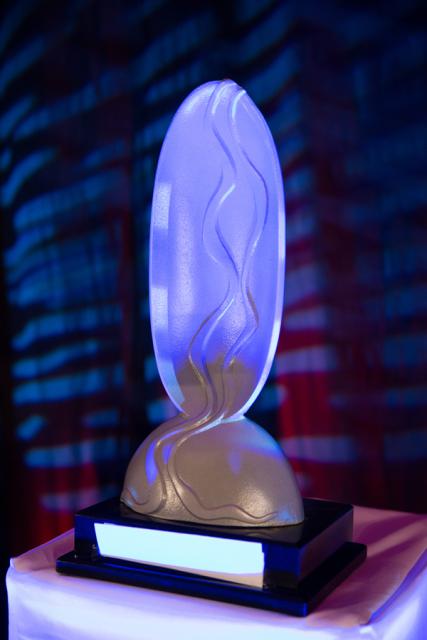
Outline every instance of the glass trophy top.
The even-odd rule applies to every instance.
[[[220,526],[267,527],[300,523],[304,518],[302,500],[291,468],[277,442],[263,429],[244,416],[266,380],[276,348],[282,312],[285,250],[284,201],[281,172],[276,150],[266,122],[244,90],[230,80],[206,83],[191,93],[178,109],[163,143],[155,179],[150,242],[150,312],[155,353],[159,372],[167,392],[179,413],[155,429],[137,449],[128,467],[121,499],[131,510],[159,518]]]
[[[285,240],[284,199],[281,171],[273,140],[265,120],[245,91],[231,80],[206,83],[191,93],[179,108],[167,133],[161,152],[156,175],[152,211],[150,247],[150,309],[153,340],[158,369],[166,391],[178,410],[191,418],[213,421],[238,418],[249,408],[262,388],[270,369],[278,340],[282,311],[284,278]]]

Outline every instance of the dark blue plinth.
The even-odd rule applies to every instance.
[[[203,597],[283,612],[293,615],[305,616],[364,560],[366,553],[366,546],[352,542],[353,506],[326,501],[309,499],[304,500],[305,520],[301,525],[285,527],[244,529],[235,527],[221,527],[200,525],[162,520],[136,514],[115,498],[95,505],[76,514],[75,519],[75,549],[57,560],[57,570],[64,573],[103,579],[177,592],[193,596]],[[257,542],[261,542],[264,555],[264,587],[254,587],[218,579],[205,577],[178,570],[103,557],[99,554],[94,527],[97,522],[123,525],[133,527]]]

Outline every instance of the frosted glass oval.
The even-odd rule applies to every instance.
[[[150,248],[150,306],[152,333],[159,372],[168,395],[179,410],[191,418],[214,421],[243,415],[258,395],[268,375],[278,340],[283,300],[285,244],[284,201],[281,171],[273,140],[265,120],[245,91],[234,82],[227,80],[204,84],[191,93],[178,110],[167,133],[161,152],[156,175],[152,212]]]

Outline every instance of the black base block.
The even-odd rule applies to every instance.
[[[208,526],[162,520],[136,514],[115,498],[76,513],[75,522],[75,550],[59,558],[57,562],[57,570],[64,573],[103,579],[143,586],[278,611],[304,617],[366,558],[366,549],[364,545],[351,542],[353,514],[352,506],[319,500],[304,499],[305,521],[300,525],[285,527],[245,529],[241,528]],[[261,543],[264,556],[263,587],[255,587],[169,568],[104,557],[99,554],[94,527],[95,523],[108,523],[140,528],[256,542]]]

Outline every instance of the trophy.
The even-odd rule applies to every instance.
[[[281,170],[273,140],[264,118],[245,91],[231,80],[205,83],[190,94],[178,110],[167,133],[158,162],[152,208],[150,247],[150,316],[156,362],[165,390],[177,409],[177,415],[154,430],[139,447],[129,463],[121,496],[80,511],[75,517],[75,550],[56,561],[60,572],[110,579],[304,616],[364,559],[366,547],[352,542],[353,506],[318,500],[302,499],[291,467],[277,442],[265,430],[244,416],[263,387],[271,367],[279,335],[283,301],[285,249],[285,211]]]

